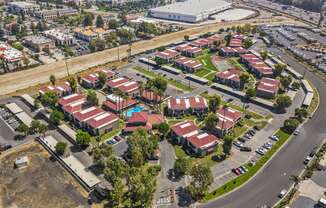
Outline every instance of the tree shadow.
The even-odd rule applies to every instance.
[[[178,187],[180,188],[176,189],[176,193],[178,197],[178,206],[181,207],[189,207],[194,201],[187,190],[183,187]]]

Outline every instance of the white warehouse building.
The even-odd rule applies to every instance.
[[[199,22],[208,19],[210,15],[218,13],[228,9],[232,7],[232,4],[229,2],[221,0],[189,0],[182,2],[178,2],[160,7],[154,8],[149,10],[149,15],[156,18],[178,21],[193,23]]]

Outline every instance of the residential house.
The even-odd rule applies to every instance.
[[[186,142],[185,146],[188,148],[188,152],[189,152],[198,156],[204,156],[208,154],[213,152],[216,148],[218,144],[218,138],[212,134],[206,133],[203,132],[186,138]]]
[[[59,99],[58,102],[59,107],[62,108],[67,105],[71,104],[75,102],[84,101],[86,100],[86,97],[84,95],[78,94],[73,94],[66,96]]]
[[[219,51],[219,54],[222,56],[230,57],[233,56],[241,56],[239,55],[244,54],[248,53],[248,50],[242,47],[221,47]]]
[[[195,72],[201,68],[202,66],[202,65],[199,61],[190,59],[190,58],[185,57],[181,57],[177,59],[176,58],[175,65],[178,67],[191,73]]]
[[[230,86],[230,87],[239,89],[241,86],[241,82],[240,77],[242,73],[241,70],[234,68],[233,69],[229,69],[229,70],[216,73],[215,77],[215,81],[222,84]]]
[[[87,108],[80,111],[74,112],[72,116],[73,120],[73,121],[77,127],[84,128],[86,127],[86,122],[90,119],[98,116],[104,113],[104,112],[101,108],[94,106]]]
[[[79,100],[81,101],[77,101],[64,106],[63,107],[62,109],[66,118],[69,118],[67,119],[72,120],[73,116],[73,114],[77,112],[82,110],[84,105],[86,104],[86,100]]]
[[[256,92],[257,96],[258,96],[271,99],[272,98],[273,98],[277,95],[279,88],[279,80],[274,79],[270,78],[265,78],[265,77],[261,79],[257,87]]]
[[[180,55],[182,55],[190,57],[194,57],[198,56],[202,54],[202,49],[198,47],[194,47],[190,45],[186,44],[183,44],[178,46],[177,45],[176,50],[182,54]]]
[[[64,82],[66,83],[56,85],[54,86],[51,85],[43,86],[39,89],[39,92],[40,96],[45,94],[46,92],[50,92],[50,91],[54,92],[60,97],[66,96],[71,94],[72,92],[72,90],[69,83],[68,82]]]
[[[137,104],[137,101],[133,99],[129,98],[130,99],[124,99],[116,95],[112,94],[111,94],[106,97],[106,101],[103,102],[103,108],[109,111],[116,113],[118,113],[125,110],[126,109],[133,106]]]
[[[130,133],[140,128],[144,128],[148,130],[150,130],[154,127],[153,126],[164,122],[164,118],[163,115],[159,114],[150,113],[146,111],[142,111],[140,112],[134,112],[131,117],[128,118],[126,124],[126,126],[123,131],[125,133]]]
[[[155,53],[155,57],[160,59],[164,61],[166,63],[170,63],[174,61],[177,57],[179,54],[178,52],[172,49],[165,49],[167,50],[157,52]]]
[[[167,111],[169,115],[174,116],[179,116],[190,113],[200,115],[206,113],[208,109],[208,105],[206,99],[202,97],[198,96],[191,96],[193,97],[183,98],[178,98],[172,97],[168,99],[167,104]]]
[[[235,110],[231,108],[220,108],[217,113],[219,120],[215,130],[216,134],[220,137],[222,137],[233,129],[237,123],[241,120],[242,116],[242,113],[239,111]]]
[[[89,74],[82,77],[80,81],[83,86],[87,88],[94,88],[98,87],[99,83],[99,81],[98,74],[92,73],[93,74]]]
[[[113,130],[119,127],[119,117],[116,115],[110,112],[106,112],[98,116],[92,118],[86,121],[86,129],[93,135],[100,135]]]
[[[150,90],[144,89],[146,90],[142,90],[141,95],[141,99],[145,102],[151,104],[157,104],[165,98],[162,96],[160,96],[154,92]]]
[[[171,129],[171,137],[170,137],[173,142],[180,144],[184,144],[187,138],[200,133],[200,129],[191,121],[183,121],[172,126]]]

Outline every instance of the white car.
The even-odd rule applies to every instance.
[[[298,130],[297,128],[294,132],[294,135],[298,135],[300,132],[299,128]]]
[[[278,198],[283,198],[286,194],[287,192],[288,191],[284,189],[282,190],[281,191],[278,196],[280,197]]]
[[[240,148],[244,146],[244,144],[243,143],[239,141],[235,141],[233,144],[236,146]]]
[[[261,154],[259,155],[263,155],[267,152],[264,151],[266,150],[262,148],[258,148],[256,151],[256,153]]]
[[[307,164],[311,161],[312,157],[308,156],[307,156],[304,161],[304,164]]]
[[[279,137],[275,135],[271,135],[273,136],[270,136],[270,139],[274,141],[278,141],[279,139]]]

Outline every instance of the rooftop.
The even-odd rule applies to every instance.
[[[169,4],[165,6],[158,7],[153,9],[150,9],[151,12],[159,12],[176,13],[176,14],[180,13],[190,15],[199,15],[213,9],[226,6],[231,5],[231,3],[221,0],[187,0],[187,1],[172,3],[174,4]]]
[[[32,42],[34,44],[45,44],[53,42],[52,40],[46,37],[38,35],[31,35],[33,36],[28,36],[24,37],[24,40],[30,42]]]

